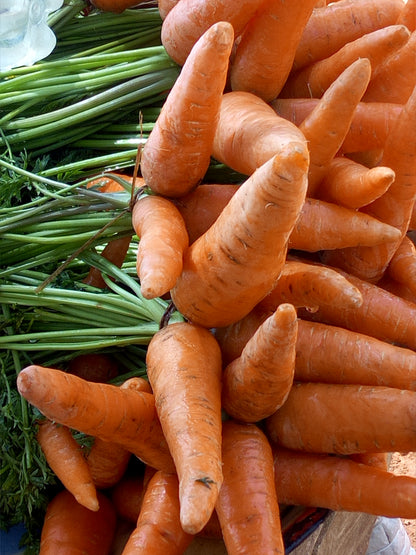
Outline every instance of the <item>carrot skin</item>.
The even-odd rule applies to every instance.
[[[378,468],[385,471],[389,471],[389,461],[390,453],[367,453],[353,454],[349,456],[350,459],[356,462],[369,465],[369,466]]]
[[[405,235],[390,261],[389,265],[386,270],[386,274],[391,277],[391,278],[408,287],[412,293],[416,295],[416,244],[406,235]]]
[[[397,19],[396,23],[404,25],[412,32],[416,30],[416,4],[415,0],[408,0],[403,6]]]
[[[71,359],[68,365],[68,372],[79,377],[89,381],[105,383],[119,375],[119,371],[118,366],[115,360],[111,355],[96,352],[92,353],[80,354]]]
[[[130,451],[117,444],[103,440],[99,438],[95,438],[93,444],[87,457],[87,461],[95,486],[100,489],[106,489],[115,485],[121,479],[125,472],[131,457]]]
[[[141,506],[144,490],[143,481],[143,476],[136,474],[131,475],[125,474],[110,490],[109,495],[118,517],[131,523],[136,525]]]

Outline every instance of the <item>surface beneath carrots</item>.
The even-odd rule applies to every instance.
[[[416,452],[412,452],[412,453],[405,455],[398,453],[393,453],[390,465],[390,470],[396,474],[403,475],[408,475],[416,477]],[[403,524],[410,539],[412,547],[416,548],[416,520],[403,519]]]

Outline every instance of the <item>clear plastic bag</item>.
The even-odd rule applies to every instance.
[[[376,521],[369,543],[366,555],[416,555],[416,551],[411,545],[409,537],[400,519],[394,518],[379,517]]]

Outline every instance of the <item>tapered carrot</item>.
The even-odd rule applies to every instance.
[[[337,511],[353,511],[393,518],[416,518],[416,477],[395,475],[388,471],[355,462],[347,458],[309,453],[301,453],[280,448],[273,450],[277,494],[282,503],[327,508]]]
[[[119,445],[113,442],[106,441],[99,438],[95,438],[87,457],[87,462],[92,478],[93,482],[98,489],[106,489],[117,484],[124,474],[126,470],[131,457],[130,451]]]
[[[274,480],[272,448],[264,434],[256,424],[242,423],[232,420],[226,420],[223,427],[223,448],[224,480],[219,496],[216,508],[221,527],[226,548],[229,555],[256,553],[269,554],[284,554],[284,549],[280,519],[280,513]]]
[[[182,270],[184,252],[189,243],[189,239],[183,218],[173,203],[167,198],[156,195],[149,195],[140,198],[135,202],[132,212],[132,225],[139,239],[139,243],[136,256],[136,268],[140,283],[143,296],[148,299],[159,297],[165,294],[175,285],[176,281]]]
[[[350,459],[356,462],[368,465],[372,467],[375,467],[384,471],[389,471],[389,462],[390,454],[381,452],[382,453],[362,453],[349,455]]]
[[[122,388],[108,384],[90,382],[59,370],[32,365],[21,370],[17,379],[18,392],[48,418],[78,431],[109,441],[114,441],[129,450],[144,462],[156,468],[174,470],[174,465],[157,417],[153,394]]]
[[[212,514],[222,481],[221,446],[221,355],[219,346],[211,332],[201,327],[185,322],[170,324],[158,331],[152,338],[149,344],[146,359],[148,377],[154,393],[157,413],[174,461],[179,480],[180,520],[185,531],[190,534],[195,534],[201,531]]]
[[[406,235],[405,235],[390,261],[386,271],[388,276],[406,286],[416,295],[416,244]]]
[[[291,69],[297,46],[304,28],[313,10],[316,0],[309,0],[297,3],[288,3],[281,0],[272,0],[264,3],[248,23],[237,46],[230,70],[230,84],[232,90],[244,90],[255,94],[267,102],[272,100],[278,96],[286,81]]]
[[[402,390],[390,387],[341,384],[307,383],[298,382],[292,388],[284,405],[266,420],[266,430],[271,441],[288,448],[318,453],[350,454],[364,452],[383,452],[395,450],[407,452],[415,449],[416,391]]]
[[[220,21],[209,28],[195,44],[166,100],[142,151],[140,165],[142,174],[147,186],[157,193],[171,197],[176,197],[185,194],[199,183],[209,167],[213,141],[228,70],[229,60],[234,39],[233,26],[225,21]],[[184,4],[181,0],[169,14]],[[183,36],[185,31],[181,30],[178,36]]]
[[[345,45],[329,57],[312,64],[290,76],[281,92],[281,97],[321,97],[335,79],[352,63],[362,57],[368,58],[371,64],[372,72],[389,55],[398,50],[409,39],[410,33],[406,26],[396,25],[390,26],[368,33]]]
[[[280,305],[273,314],[262,323],[244,347],[240,356],[225,367],[222,380],[222,405],[226,412],[235,419],[247,422],[257,422],[269,416],[279,408],[285,401],[292,385],[294,374],[296,350],[297,324],[297,316],[295,308],[290,304],[286,303]]]
[[[183,271],[171,293],[172,301],[179,311],[189,320],[209,328],[227,325],[240,319],[252,309],[273,287],[285,263],[288,239],[304,202],[307,184],[308,154],[304,147],[300,146],[274,156],[249,177],[232,198],[211,227],[189,247],[185,254]]]
[[[129,537],[121,555],[134,555],[139,554],[182,555],[192,541],[193,536],[183,530],[180,519],[179,486],[177,474],[158,471],[151,478],[144,494],[136,526]]]
[[[37,435],[37,439],[48,464],[65,488],[73,494],[78,503],[92,511],[97,511],[99,507],[96,490],[91,473],[80,446],[73,436],[69,428],[55,423],[48,419],[44,419],[39,422]]]
[[[109,499],[103,494],[98,491],[98,499],[100,507],[98,511],[91,511],[79,504],[67,490],[63,490],[52,498],[47,507],[40,538],[40,546],[39,555],[50,555],[80,553],[87,555],[109,555],[116,530],[116,513]]]
[[[407,0],[404,4],[397,19],[396,23],[404,25],[412,32],[416,30],[416,4],[415,0]]]

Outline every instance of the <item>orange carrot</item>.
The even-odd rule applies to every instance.
[[[130,235],[118,238],[109,241],[100,254],[104,258],[108,260],[120,268],[124,262],[131,242],[132,237]],[[89,273],[83,280],[83,282],[94,287],[103,289],[108,287],[103,278],[100,270],[95,267],[91,267]]]
[[[149,344],[146,359],[148,377],[154,393],[158,416],[174,461],[179,480],[180,520],[185,531],[190,534],[195,534],[201,531],[212,514],[222,481],[221,454],[221,357],[219,346],[210,331],[186,322],[180,322],[165,326],[154,335]]]
[[[144,488],[143,487],[143,476],[138,474],[125,474],[110,491],[110,497],[118,517],[131,523],[136,524],[140,510],[142,502]]]
[[[79,377],[89,381],[105,383],[119,375],[118,364],[112,356],[108,354],[97,352],[93,353],[86,353],[78,355],[71,359],[68,365],[68,372]]]
[[[403,5],[397,20],[396,23],[404,25],[412,32],[416,30],[416,4],[415,0],[407,0]]]
[[[384,453],[365,453],[353,454],[349,456],[350,459],[356,462],[369,465],[369,466],[378,468],[385,471],[389,471],[389,453]]]
[[[216,507],[228,555],[234,555],[244,553],[285,554],[280,521],[280,513],[274,480],[272,448],[264,434],[256,424],[242,423],[227,419],[223,426],[223,448],[224,480]]]
[[[267,102],[271,101],[278,96],[290,73],[297,46],[304,28],[313,10],[316,0],[309,0],[301,2],[289,3],[278,0],[272,0],[264,3],[249,21],[236,48],[230,70],[230,82],[232,90],[243,90],[255,94]]]
[[[93,482],[98,489],[105,489],[114,486],[121,479],[125,472],[131,457],[130,451],[113,442],[105,441],[99,438],[95,438],[93,444],[87,457],[87,463],[89,467]]]
[[[173,462],[157,417],[153,394],[122,388],[108,384],[90,382],[59,370],[32,365],[21,370],[17,379],[18,392],[30,403],[38,408],[40,412],[50,419],[86,434],[119,444],[129,450],[144,462],[156,468],[174,470]]]
[[[284,449],[274,449],[274,457],[275,479],[277,494],[282,503],[327,508],[337,511],[352,511],[394,518],[416,518],[416,477],[394,475],[390,472],[353,461],[347,458],[309,453],[301,453]]]
[[[91,473],[80,446],[73,436],[69,428],[56,424],[48,419],[39,421],[37,436],[38,442],[44,454],[48,464],[57,477],[68,491],[73,494],[78,503],[92,511],[97,511],[99,507],[96,490]]]
[[[195,44],[166,100],[142,151],[140,165],[142,175],[147,185],[155,192],[165,196],[176,197],[184,195],[201,181],[209,166],[216,126],[218,121],[222,95],[225,86],[230,56],[234,38],[233,28],[229,22],[221,21],[211,26]],[[181,0],[169,14],[184,4]],[[184,30],[177,37],[184,36]]]
[[[159,13],[162,19],[163,20],[164,20],[171,9],[177,4],[179,0],[158,0],[158,7]]]
[[[268,436],[272,442],[288,448],[317,453],[332,453],[346,455],[363,452],[387,452],[393,450],[406,452],[414,450],[415,441],[416,405],[416,391],[402,390],[392,387],[339,384],[309,383],[298,382],[292,388],[284,405],[265,421]]]
[[[273,157],[250,176],[234,195],[212,226],[188,248],[185,254],[183,271],[171,293],[172,300],[177,309],[189,320],[209,328],[227,325],[240,319],[252,309],[273,287],[285,263],[288,239],[304,202],[307,184],[308,154],[304,147],[299,145]]]
[[[269,416],[283,404],[288,395],[293,382],[295,363],[297,328],[297,316],[295,308],[290,304],[286,303],[280,305],[273,314],[262,323],[243,348],[241,355],[225,367],[222,380],[222,406],[229,415],[238,420],[246,422],[257,422]]]
[[[92,4],[97,8],[103,11],[107,12],[111,12],[120,13],[127,9],[135,6],[146,1],[147,0],[92,0]]]
[[[193,537],[182,529],[180,518],[179,489],[178,476],[173,473],[169,474],[162,471],[157,471],[150,480],[144,495],[136,525],[122,551],[122,555],[150,554],[155,555],[182,555],[192,541]]]
[[[116,515],[112,504],[104,494],[98,492],[98,499],[100,507],[98,511],[91,511],[80,505],[68,491],[63,490],[52,498],[47,507],[41,534],[39,555],[56,555],[60,553],[82,553],[86,555],[109,555],[116,529]]]
[[[382,288],[396,296],[406,300],[416,305],[416,294],[405,285],[393,279],[386,273],[380,281],[379,279],[378,285]]]
[[[132,225],[139,239],[139,243],[136,258],[136,267],[143,296],[148,299],[159,297],[165,294],[175,285],[176,281],[182,270],[184,252],[189,243],[189,239],[183,218],[175,206],[169,199],[156,195],[148,195],[140,198],[135,202],[132,213]]]
[[[416,202],[413,203],[412,211],[408,227],[409,230],[412,231],[416,230]]]
[[[406,286],[416,295],[416,245],[406,234],[391,259],[386,271],[387,275],[398,282]]]

